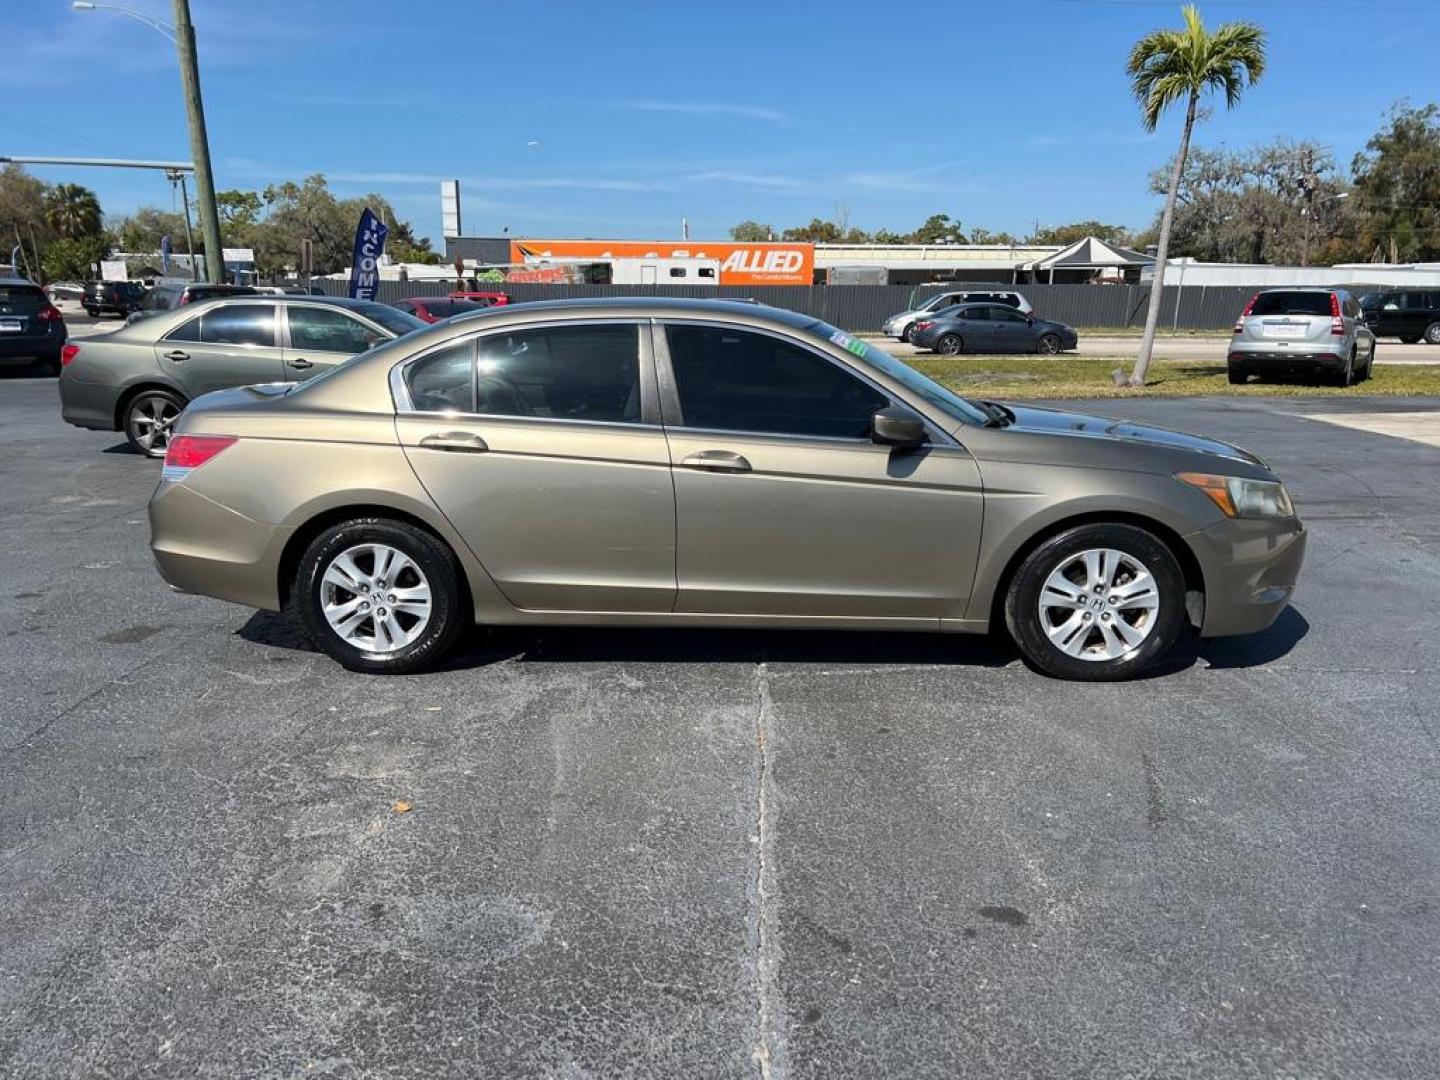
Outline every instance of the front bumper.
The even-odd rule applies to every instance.
[[[229,509],[182,484],[162,484],[153,495],[148,508],[151,530],[151,550],[161,577],[177,590],[206,595],[264,610],[280,609],[278,577],[280,557],[292,529],[254,520]]]
[[[1299,519],[1226,519],[1187,537],[1201,565],[1205,581],[1205,612],[1200,634],[1203,638],[1253,633],[1267,629],[1291,601],[1306,549],[1306,529]]]

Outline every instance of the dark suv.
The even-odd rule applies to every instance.
[[[24,279],[0,278],[0,359],[29,359],[41,361],[56,375],[61,369],[61,350],[66,341],[67,331],[62,315],[53,305],[40,287]]]
[[[258,290],[252,287],[226,284],[195,283],[191,284],[161,284],[151,289],[142,304],[131,314],[128,321],[137,321],[189,303],[234,296],[258,295]]]
[[[124,318],[140,307],[146,295],[145,287],[140,282],[124,281],[91,281],[85,285],[81,301],[86,313],[94,318],[109,312]]]
[[[1395,337],[1410,345],[1423,340],[1431,344],[1440,345],[1440,290],[1406,290],[1371,293],[1361,298],[1361,306],[1371,330],[1376,336]]]

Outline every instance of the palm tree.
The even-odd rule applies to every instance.
[[[59,184],[50,189],[45,199],[45,215],[47,223],[62,237],[71,238],[98,235],[101,230],[101,209],[96,195],[89,189],[77,184]]]
[[[1175,158],[1161,221],[1147,316],[1139,354],[1128,384],[1134,386],[1144,385],[1153,347],[1162,296],[1164,274],[1177,195],[1202,94],[1214,90],[1224,91],[1227,108],[1236,107],[1247,85],[1255,83],[1263,74],[1266,59],[1264,30],[1251,22],[1224,23],[1213,34],[1207,31],[1194,4],[1182,8],[1184,29],[1152,31],[1133,45],[1127,65],[1132,91],[1141,106],[1145,131],[1153,132],[1166,108],[1186,98],[1187,110],[1179,152]]]

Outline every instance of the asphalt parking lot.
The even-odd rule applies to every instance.
[[[1161,676],[1115,687],[1064,684],[1033,675],[1001,644],[960,637],[591,630],[477,633],[442,672],[397,681],[349,674],[304,645],[285,619],[166,591],[150,565],[144,508],[159,466],[125,452],[121,437],[65,427],[52,379],[0,378],[0,634],[0,886],[0,1073],[7,1076],[660,1077],[1437,1077],[1440,1065],[1440,399],[1192,399],[1102,402],[1095,410],[1210,433],[1256,450],[1283,475],[1313,533],[1296,603],[1266,635],[1189,647]]]

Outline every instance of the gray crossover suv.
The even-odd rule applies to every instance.
[[[61,353],[60,392],[63,419],[77,427],[123,431],[135,450],[153,457],[164,456],[170,427],[191,399],[211,391],[248,384],[294,381],[328,370],[373,346],[426,325],[414,317],[382,303],[335,298],[250,295],[184,304],[112,332],[66,345]]]
[[[1307,537],[1281,483],[1258,457],[1215,440],[1110,419],[965,399],[878,349],[812,317],[745,302],[618,298],[511,305],[439,322],[299,385],[230,389],[198,398],[177,421],[151,507],[152,549],[161,575],[175,587],[264,609],[294,608],[318,646],[356,671],[405,673],[435,662],[469,624],[791,627],[980,632],[1003,625],[1036,668],[1071,679],[1119,679],[1138,673],[1166,653],[1190,624],[1209,637],[1266,629],[1290,601]]]
[[[1356,299],[1343,289],[1289,288],[1260,291],[1249,302],[1236,323],[1226,359],[1230,384],[1245,383],[1250,375],[1321,376],[1345,388],[1371,375],[1376,340]]]

